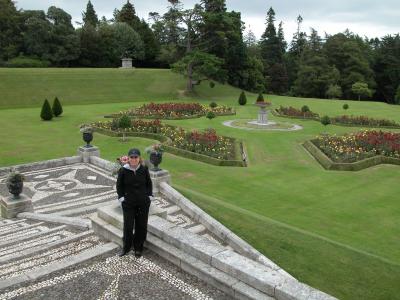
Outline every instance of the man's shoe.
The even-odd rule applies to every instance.
[[[138,258],[142,257],[142,251],[135,251],[135,257]]]
[[[121,257],[127,254],[129,251],[123,250],[120,251],[122,252],[119,252],[118,256]]]

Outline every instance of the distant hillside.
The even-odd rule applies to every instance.
[[[107,103],[116,102],[188,99],[183,94],[185,87],[185,79],[180,75],[166,69],[135,69],[131,70],[121,69],[67,68],[22,69],[0,68],[0,108],[40,106],[45,98],[52,101],[56,95],[64,105],[69,104]],[[196,99],[231,95],[238,96],[239,90],[227,85],[217,84],[214,89],[210,88],[207,81],[196,87]]]

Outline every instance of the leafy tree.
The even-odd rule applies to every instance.
[[[79,38],[80,42],[80,48],[79,65],[89,67],[103,66],[103,58],[104,54],[103,49],[99,49],[99,45],[101,45],[101,38],[99,30],[95,27],[89,23],[77,30],[77,34]]]
[[[395,36],[388,35],[382,38],[382,40],[376,42],[375,61],[374,66],[375,76],[377,84],[376,100],[381,100],[382,99],[388,103],[395,103],[396,97],[395,99],[396,89],[400,83],[400,34],[393,35]]]
[[[293,88],[294,94],[298,96],[324,98],[330,85],[336,84],[339,80],[339,72],[333,67],[329,66],[328,61],[322,50],[322,42],[316,30],[311,29],[311,34],[303,50],[303,52],[298,63],[298,69],[297,78],[294,83]]]
[[[216,102],[211,102],[209,106],[211,106],[209,107],[213,109],[216,108],[218,106]]]
[[[34,16],[28,16],[24,24],[25,29],[24,34],[24,46],[26,54],[32,56],[36,56],[42,59],[50,59],[51,54],[50,46],[52,42],[52,27],[51,23],[47,20],[44,12],[42,10],[42,14],[38,14]]]
[[[330,99],[338,99],[342,97],[342,91],[340,86],[336,84],[330,84],[327,91],[326,92],[326,97]]]
[[[345,110],[349,109],[349,105],[347,103],[343,105],[343,109]]]
[[[74,29],[71,22],[71,16],[63,10],[54,6],[52,6],[48,9],[46,17],[50,21],[51,25],[50,41],[48,47],[49,51],[49,55],[48,59],[56,66],[68,66],[75,60],[79,57],[80,47],[79,42],[79,38]]]
[[[263,65],[262,60],[254,56],[249,56],[246,65],[245,69],[242,72],[243,82],[243,87],[247,90],[254,92],[261,91],[259,90],[264,90],[264,86],[265,80],[263,73],[263,69],[264,69]]]
[[[55,117],[56,117],[60,116],[63,112],[62,106],[58,98],[59,97],[55,97],[52,108],[52,112]]]
[[[360,98],[363,97],[371,97],[372,95],[372,90],[368,88],[368,84],[363,82],[357,82],[352,85],[352,92],[358,96],[358,100],[362,99]]]
[[[213,79],[222,82],[224,82],[226,78],[226,72],[222,69],[223,61],[214,55],[196,50],[189,53],[184,57],[176,63],[172,65],[172,70],[183,75],[188,78],[186,90],[189,92],[193,92],[193,86],[201,83],[201,81]]]
[[[17,10],[15,6],[14,1],[8,0],[0,0],[0,60],[5,59],[6,60],[13,57],[17,54],[22,43],[22,38],[20,25],[20,14]]]
[[[324,51],[330,65],[334,65],[338,70],[340,75],[340,79],[338,83],[342,89],[344,98],[350,98],[353,96],[352,89],[352,85],[357,82],[364,82],[368,84],[368,86],[374,87],[375,83],[370,63],[358,38],[349,33],[340,33],[329,37],[328,37],[324,46]]]
[[[44,103],[43,103],[40,116],[42,120],[48,121],[52,119],[53,117],[53,115],[51,107],[47,99],[45,99]]]
[[[243,105],[242,106],[246,105],[247,101],[247,98],[244,91],[242,91],[239,97],[238,101],[239,105]]]
[[[86,11],[82,13],[82,17],[84,24],[85,25],[89,25],[89,24],[94,27],[95,27],[98,25],[99,21],[96,13],[92,4],[90,0],[89,0],[87,4]]]

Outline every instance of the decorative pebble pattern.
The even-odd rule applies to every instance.
[[[14,245],[3,247],[0,250],[0,257],[14,253],[20,252],[37,246],[48,244],[52,242],[58,241],[64,238],[74,235],[75,234],[71,232],[66,230],[64,230],[44,236],[41,236],[35,239],[30,240],[23,242],[18,243]]]
[[[0,300],[7,300],[45,288],[64,283],[72,279],[84,276],[93,276],[95,279],[95,274],[90,273],[98,272],[110,276],[112,280],[109,286],[105,287],[104,292],[96,299],[103,300],[117,300],[119,297],[119,287],[120,279],[125,276],[132,276],[148,272],[153,274],[177,289],[192,299],[199,300],[211,300],[213,299],[196,288],[186,283],[147,258],[142,257],[138,259],[133,256],[129,255],[121,258],[117,256],[113,256],[108,258],[104,261],[94,264],[88,267],[79,269],[60,276],[55,277],[29,286],[20,288],[0,295]]]
[[[101,243],[97,236],[90,236],[78,241],[72,242],[54,249],[49,250],[42,253],[8,263],[2,265],[0,271],[0,280],[17,276],[29,270],[30,271],[37,268],[46,266],[58,261],[60,261],[85,250],[92,249],[97,245]]]

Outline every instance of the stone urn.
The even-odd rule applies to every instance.
[[[21,174],[17,172],[13,172],[9,174],[6,181],[6,185],[9,191],[14,197],[14,198],[18,198],[19,196],[22,192],[23,188],[23,184],[24,176]]]
[[[150,157],[150,162],[152,163],[153,167],[151,170],[154,171],[158,171],[162,170],[157,166],[162,162],[162,152],[153,150],[153,151],[150,152],[149,159]]]
[[[83,135],[83,139],[86,143],[87,144],[83,147],[88,148],[93,147],[90,143],[93,139],[93,128],[88,126],[84,126],[79,130],[81,131]]]

